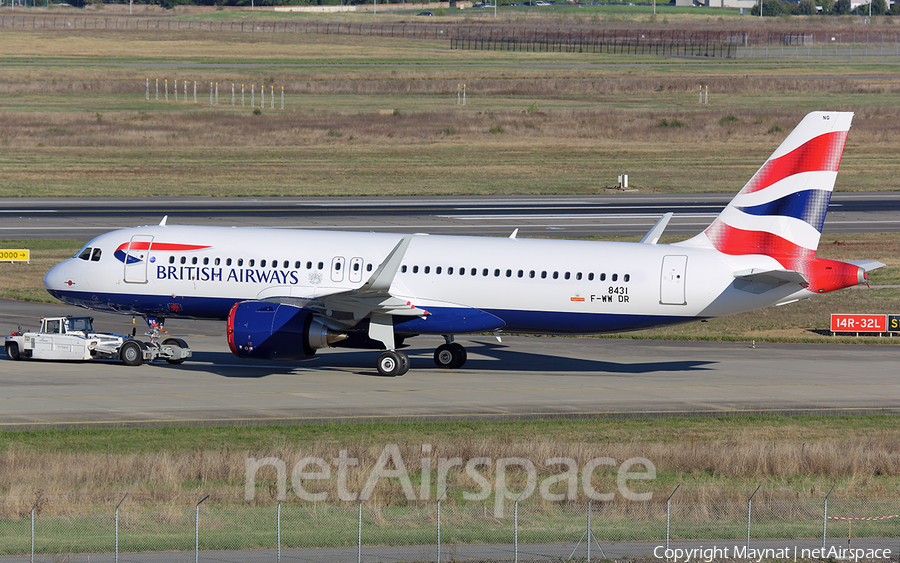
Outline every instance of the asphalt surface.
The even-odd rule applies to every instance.
[[[753,349],[749,343],[721,343],[606,340],[591,338],[505,337],[501,343],[491,336],[458,339],[468,349],[468,362],[461,370],[436,369],[431,355],[442,339],[424,336],[410,340],[411,371],[401,378],[380,377],[375,369],[376,351],[324,350],[318,358],[303,362],[271,362],[238,359],[228,351],[222,322],[180,321],[166,325],[172,336],[186,338],[195,355],[181,366],[159,362],[131,368],[113,361],[61,362],[26,360],[16,362],[0,357],[0,429],[46,426],[282,423],[388,419],[545,417],[550,416],[654,416],[683,414],[753,412],[900,412],[900,383],[895,375],[896,347],[888,346],[766,344]],[[36,328],[40,316],[85,313],[69,306],[0,301],[0,332],[7,334],[18,326]],[[91,312],[99,331],[131,333],[131,318]],[[144,329],[137,318],[138,335]]]
[[[643,235],[666,211],[676,213],[665,233],[680,235],[696,234],[708,226],[735,194],[701,194],[657,195],[613,192],[609,195],[583,196],[408,197],[330,198],[7,198],[0,200],[0,238],[72,238],[86,241],[102,233],[119,228],[158,223],[168,214],[168,224],[185,224],[369,231],[417,232],[503,236],[518,228],[520,236],[573,237],[622,235]],[[834,193],[825,225],[825,232],[900,232],[900,193],[882,192]]]

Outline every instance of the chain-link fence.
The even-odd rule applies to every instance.
[[[293,499],[272,506],[246,505],[233,506],[168,504],[148,506],[130,502],[99,512],[94,509],[81,511],[70,506],[55,511],[53,502],[45,499],[30,512],[0,518],[0,561],[142,561],[155,562],[201,560],[232,561],[449,561],[468,558],[494,561],[643,558],[672,558],[677,550],[719,549],[719,559],[746,559],[768,553],[775,559],[784,548],[802,557],[841,558],[844,549],[889,550],[895,560],[900,549],[900,499],[884,500],[817,499],[757,500],[699,503],[659,502],[509,503],[499,515],[494,504],[451,502],[384,506],[372,501],[349,506],[306,503]]]

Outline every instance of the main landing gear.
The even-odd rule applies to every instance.
[[[454,369],[462,367],[467,359],[466,349],[461,345],[452,341],[452,336],[445,336],[446,343],[438,347],[434,353],[434,361],[439,368]],[[406,353],[395,350],[388,350],[379,355],[376,366],[380,375],[387,376],[401,376],[408,372],[411,363]]]
[[[440,368],[451,369],[456,369],[462,367],[465,363],[467,359],[467,352],[463,346],[452,341],[452,336],[445,336],[445,344],[441,345],[435,350],[434,357],[435,364]]]
[[[384,376],[401,376],[408,372],[410,365],[410,361],[408,355],[403,352],[394,350],[390,350],[382,353],[377,360],[377,369],[379,373]]]

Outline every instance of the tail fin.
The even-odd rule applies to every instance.
[[[704,232],[681,244],[711,248],[730,255],[760,254],[775,257],[809,258],[815,256],[824,222],[853,115],[849,112],[812,112],[805,117],[716,219]]]

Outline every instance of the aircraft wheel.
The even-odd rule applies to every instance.
[[[163,345],[171,345],[179,347],[183,349],[189,348],[188,347],[187,343],[181,339],[172,338],[164,340]],[[181,364],[185,361],[185,358],[181,358],[179,359],[166,359],[166,363],[167,362],[174,365]]]
[[[21,356],[19,352],[18,344],[15,342],[6,343],[5,350],[8,359],[13,360],[20,360]]]
[[[436,349],[434,355],[434,360],[437,366],[446,369],[454,369],[460,367],[465,363],[467,355],[464,347],[455,343],[450,344],[443,344]]]
[[[410,367],[410,360],[407,354],[403,352],[396,352],[400,358],[401,364],[401,368],[397,375],[400,376],[405,375],[409,371]]]
[[[143,362],[143,346],[137,341],[128,341],[123,344],[120,350],[120,358],[125,365],[132,366],[140,366]]]
[[[381,354],[377,361],[377,369],[380,375],[391,376],[391,377],[401,375],[406,372],[402,372],[404,364],[401,359],[400,354],[394,351],[386,351]],[[408,370],[408,358],[406,364]]]
[[[450,344],[451,348],[457,351],[458,357],[458,364],[454,367],[458,368],[462,367],[467,361],[467,352],[465,348],[461,345],[455,342]]]

